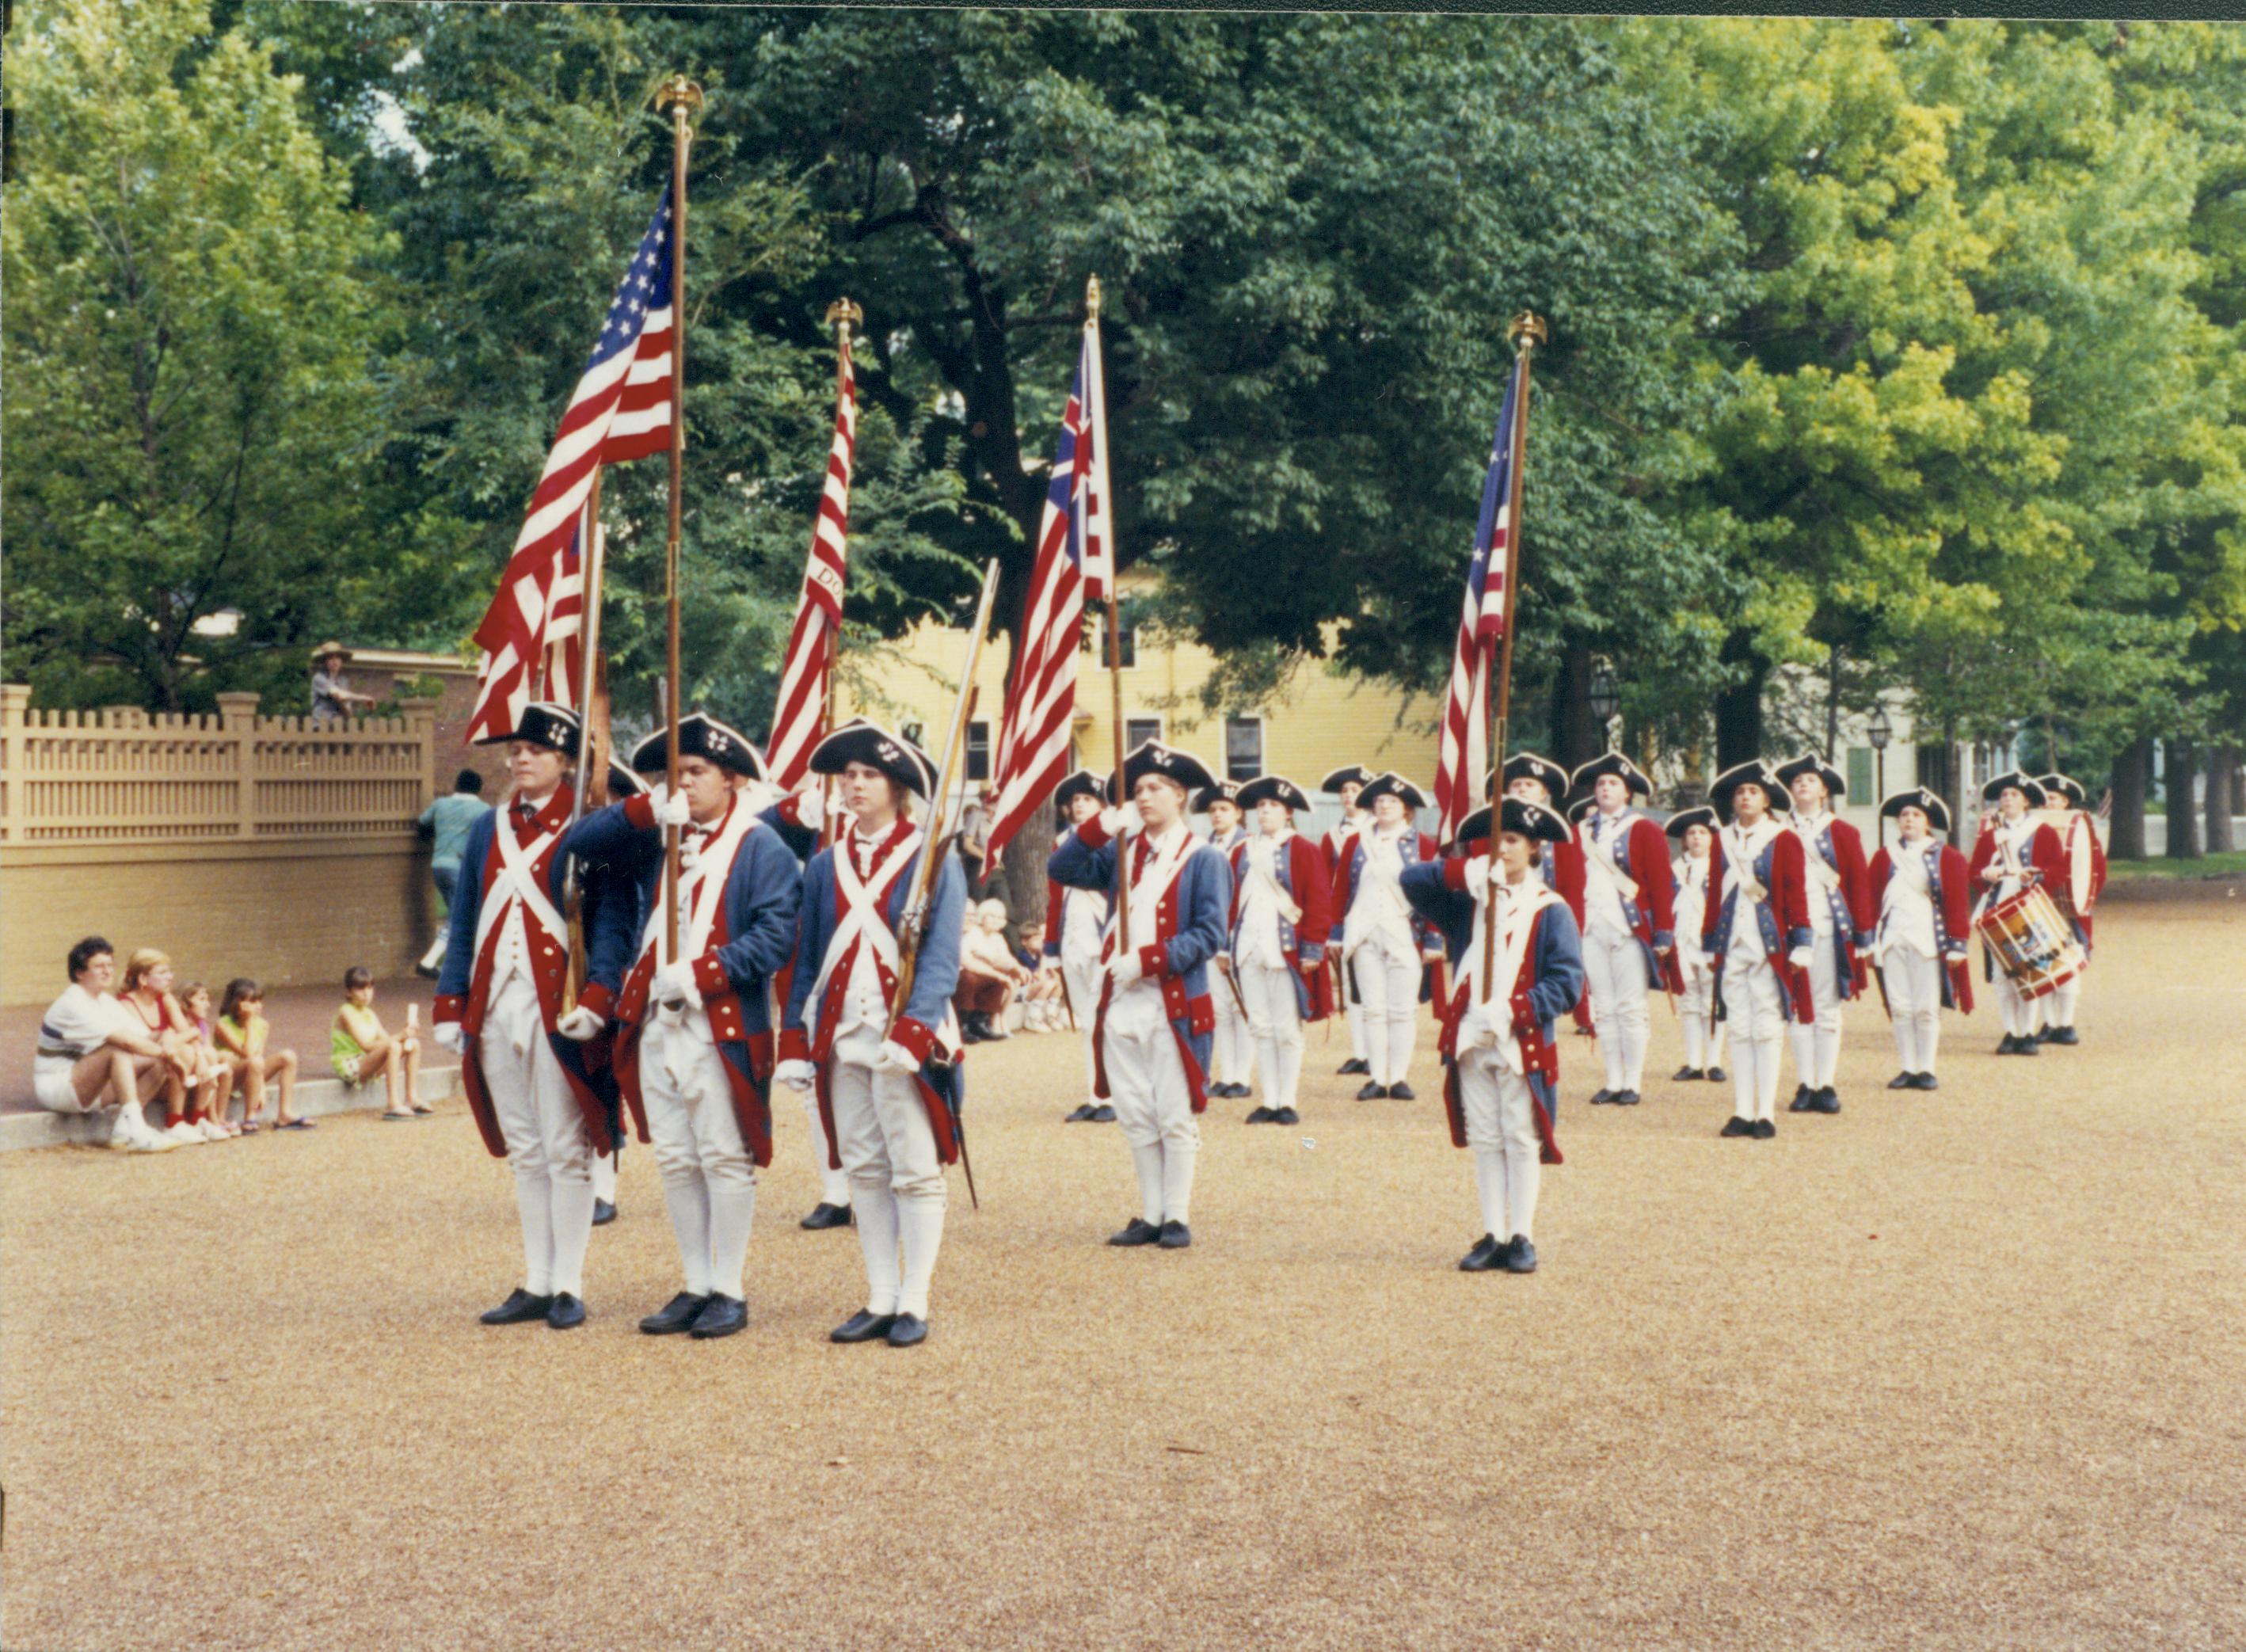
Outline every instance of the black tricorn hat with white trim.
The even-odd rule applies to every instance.
[[[2030,807],[2043,807],[2045,801],[2045,789],[2038,781],[2016,770],[1991,779],[1981,791],[1984,801],[1998,802],[2005,789],[2020,789]]]
[[[1243,810],[1252,809],[1264,800],[1276,800],[1295,812],[1306,812],[1312,806],[1307,794],[1292,781],[1278,775],[1263,775],[1250,780],[1239,788],[1237,799]]]
[[[1627,756],[1619,751],[1610,751],[1580,766],[1573,774],[1570,784],[1573,788],[1588,792],[1599,778],[1610,775],[1623,780],[1630,793],[1650,797],[1652,789],[1650,779]]]
[[[1517,833],[1531,840],[1562,844],[1571,841],[1572,834],[1565,820],[1557,812],[1522,799],[1506,797],[1501,805],[1501,831]],[[1486,806],[1473,812],[1460,824],[1455,842],[1464,844],[1488,840],[1494,809]]]
[[[1691,827],[1697,826],[1713,833],[1718,826],[1715,812],[1709,806],[1697,806],[1677,812],[1664,825],[1664,833],[1681,841],[1684,834]]]
[[[1508,788],[1515,781],[1525,778],[1535,780],[1543,786],[1548,800],[1563,797],[1569,789],[1569,772],[1556,762],[1533,752],[1520,752],[1508,759],[1500,772]],[[1493,797],[1497,778],[1494,776],[1486,783],[1485,798]]]
[[[643,782],[620,760],[612,755],[608,766],[608,789],[612,799],[620,799],[639,794],[647,789]]]
[[[1790,794],[1767,765],[1759,759],[1751,759],[1719,774],[1710,787],[1710,800],[1719,819],[1728,821],[1732,818],[1732,799],[1741,785],[1754,785],[1764,792],[1770,811],[1790,811]]]
[[[678,725],[680,758],[698,757],[728,772],[759,780],[768,778],[764,758],[754,744],[736,730],[698,710],[681,717]],[[667,730],[660,726],[633,748],[630,761],[634,772],[651,776],[667,769]]]
[[[2057,793],[2075,807],[2081,808],[2086,806],[2086,790],[2079,783],[2063,774],[2055,772],[2038,777],[2038,781],[2047,794]]]
[[[1813,754],[1803,754],[1777,767],[1773,772],[1778,780],[1790,789],[1795,780],[1803,774],[1815,773],[1823,780],[1829,797],[1839,797],[1845,794],[1846,788],[1843,776],[1832,764]]]
[[[1351,765],[1332,771],[1320,783],[1321,792],[1337,793],[1344,784],[1368,785],[1376,778],[1372,771],[1361,765]]]
[[[582,728],[575,713],[555,703],[534,701],[525,704],[510,733],[486,737],[475,743],[480,744],[505,744],[517,740],[561,752],[573,760],[580,754]]]
[[[1582,820],[1596,808],[1596,797],[1587,793],[1575,798],[1567,803],[1564,810],[1565,817],[1571,826],[1580,825]]]
[[[822,739],[812,752],[808,764],[812,772],[839,775],[854,761],[881,772],[905,790],[926,799],[932,796],[936,782],[934,765],[925,753],[910,741],[867,719],[853,719]]]
[[[1086,767],[1070,774],[1058,784],[1054,793],[1054,804],[1057,811],[1064,812],[1077,795],[1089,796],[1098,799],[1104,798],[1106,782],[1104,778]]]
[[[1416,785],[1393,772],[1387,772],[1368,782],[1359,792],[1357,800],[1358,807],[1368,808],[1382,796],[1397,796],[1410,812],[1427,807],[1427,798]]]
[[[1126,795],[1134,791],[1140,780],[1152,774],[1168,780],[1184,789],[1189,799],[1197,792],[1216,783],[1215,775],[1199,758],[1155,740],[1148,740],[1125,758],[1123,779]],[[1111,801],[1120,801],[1113,797],[1113,779],[1107,781]]]
[[[1880,810],[1882,818],[1899,819],[1902,810],[1908,807],[1917,808],[1926,814],[1933,831],[1946,835],[1950,828],[1950,815],[1946,803],[1941,796],[1930,789],[1921,786],[1897,792],[1882,801]]]
[[[1193,799],[1193,808],[1197,812],[1205,812],[1215,803],[1228,803],[1240,808],[1241,783],[1227,778],[1221,778],[1201,790]]]

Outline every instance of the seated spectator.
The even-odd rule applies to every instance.
[[[969,1043],[1006,1038],[1005,1012],[1018,988],[1025,983],[1031,974],[1015,957],[1004,941],[1004,908],[1002,901],[989,900],[964,912],[960,977],[954,1001],[961,1014],[963,1039]]]
[[[379,1074],[385,1084],[388,1104],[382,1116],[385,1120],[425,1116],[436,1110],[419,1102],[419,1042],[410,1032],[394,1038],[387,1033],[372,1006],[376,990],[370,969],[356,965],[346,971],[344,981],[346,997],[331,1026],[331,1057],[337,1075],[350,1087],[369,1084]]]
[[[269,1050],[269,1023],[262,1014],[262,989],[254,979],[235,978],[228,983],[214,1034],[217,1044],[234,1058],[234,1084],[242,1094],[245,1130],[254,1128],[263,1113],[268,1078],[278,1082],[279,1100],[274,1129],[310,1129],[314,1121],[296,1113],[294,1091],[299,1068],[297,1053],[293,1048]]]
[[[1012,947],[1013,956],[1028,970],[1028,978],[1020,989],[1024,1007],[1024,1030],[1040,1031],[1065,1030],[1066,1023],[1059,972],[1041,969],[1042,925],[1024,920]]]
[[[203,1070],[211,1075],[216,1084],[206,1105],[206,1114],[232,1136],[255,1132],[257,1125],[247,1116],[238,1124],[228,1119],[229,1103],[235,1088],[234,1061],[231,1053],[216,1044],[214,1036],[212,1003],[208,988],[199,981],[182,984],[174,994],[184,1010],[190,1028],[189,1037]]]
[[[161,1152],[181,1145],[147,1123],[143,1106],[171,1079],[180,1077],[177,1065],[108,991],[115,972],[113,949],[105,939],[88,935],[71,949],[66,966],[71,985],[49,1008],[41,1022],[33,1070],[35,1097],[42,1106],[66,1115],[117,1107],[108,1144],[119,1151]]]
[[[484,779],[474,769],[459,770],[453,792],[432,802],[418,819],[417,827],[432,839],[431,872],[447,919],[453,901],[455,886],[469,829],[490,807],[480,797]],[[437,976],[449,938],[449,923],[439,919],[435,942],[417,964],[417,973],[430,979]]]
[[[175,1068],[164,1085],[168,1132],[184,1145],[230,1140],[230,1134],[208,1115],[218,1089],[214,1067],[207,1058],[185,1010],[172,989],[174,971],[167,955],[153,948],[138,948],[126,963],[120,1003],[137,1018],[140,1029],[158,1044]]]

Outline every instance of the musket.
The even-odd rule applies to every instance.
[[[987,562],[953,717],[941,752],[930,803],[930,818],[927,845],[916,867],[899,933],[896,980],[889,1007],[888,1022],[891,1028],[904,1015],[916,976],[918,955],[923,941],[936,869],[953,846],[958,828],[956,819],[946,824],[949,792],[956,768],[963,756],[964,734],[976,697],[977,674],[997,585],[998,562],[995,557]],[[952,1110],[952,1127],[974,1208],[980,1208],[963,1123],[956,1107]]]

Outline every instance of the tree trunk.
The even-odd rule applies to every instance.
[[[1827,693],[1825,724],[1824,754],[1827,761],[1837,761],[1839,751],[1840,688],[1842,667],[1842,649],[1836,644],[1828,647],[1827,679]]]
[[[1944,737],[1946,799],[1952,821],[1950,838],[1954,845],[1970,848],[1975,833],[1968,812],[1964,754],[1957,733],[1955,717],[1944,721]]]
[[[2197,757],[2192,741],[2177,738],[2166,743],[2165,796],[2167,823],[2166,858],[2188,860],[2201,858],[2193,793]]]
[[[1723,663],[1746,668],[1746,680],[1717,693],[1715,706],[1717,726],[1717,768],[1719,772],[1761,756],[1764,727],[1763,693],[1770,669],[1769,663],[1754,651],[1750,634],[1736,631],[1726,641],[1721,656]]]
[[[2209,753],[2204,819],[2204,850],[2210,854],[2234,853],[2236,847],[2231,819],[2237,806],[2239,777],[2239,751],[2235,745],[2222,744],[2213,747]]]
[[[2144,736],[2122,750],[2113,762],[2112,785],[2113,796],[2108,844],[2108,855],[2116,860],[2142,860],[2147,858],[2145,820],[2150,762],[2151,739]]]
[[[1592,712],[1589,691],[1594,665],[1589,642],[1576,633],[1564,635],[1560,660],[1554,679],[1551,722],[1555,748],[1550,756],[1570,772],[1602,755],[1604,748],[1603,731]]]

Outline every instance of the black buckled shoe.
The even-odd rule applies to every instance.
[[[1755,1132],[1753,1122],[1735,1115],[1727,1120],[1719,1132],[1720,1136],[1729,1138],[1752,1138]]]
[[[747,1322],[745,1301],[714,1292],[692,1322],[690,1334],[694,1339],[709,1339],[730,1336],[745,1328]]]
[[[1993,1053],[2000,1056],[2011,1055],[2018,1052],[2018,1041],[2014,1034],[2005,1033]]]
[[[895,1314],[875,1315],[869,1309],[861,1309],[829,1334],[830,1342],[840,1344],[850,1344],[880,1340],[887,1337],[897,1317]]]
[[[2077,1030],[2071,1025],[2048,1029],[2043,1042],[2063,1046],[2073,1046],[2079,1044],[2079,1040]]]
[[[1502,1267],[1503,1249],[1492,1234],[1485,1234],[1457,1264],[1459,1270],[1468,1272],[1489,1271]]]
[[[1125,1227],[1111,1236],[1106,1243],[1117,1247],[1134,1247],[1154,1243],[1161,1237],[1161,1226],[1134,1215]]]
[[[1535,1247],[1526,1236],[1515,1234],[1508,1241],[1503,1253],[1503,1267],[1508,1273],[1527,1274],[1536,1271],[1538,1260]]]
[[[1603,1086],[1589,1098],[1589,1105],[1596,1105],[1610,1104],[1615,1099],[1615,1092]]]
[[[1387,1086],[1387,1098],[1392,1099],[1416,1100],[1416,1095],[1408,1084],[1399,1082]]]
[[[1089,1118],[1088,1122],[1114,1122],[1117,1116],[1113,1108],[1111,1105],[1103,1104],[1093,1110]]]
[[[1369,1064],[1364,1057],[1351,1057],[1337,1069],[1337,1076],[1364,1075],[1370,1072]]]
[[[1838,1114],[1842,1109],[1834,1087],[1827,1085],[1820,1088],[1813,1093],[1810,1110],[1818,1113],[1830,1115]]]
[[[887,1343],[893,1348],[904,1348],[917,1345],[927,1339],[929,1326],[924,1318],[909,1313],[900,1313],[895,1316],[886,1336]]]
[[[1159,1231],[1158,1244],[1162,1248],[1188,1248],[1192,1242],[1190,1229],[1185,1222],[1171,1220],[1163,1222]]]
[[[2040,1046],[2036,1038],[2032,1036],[2025,1036],[2017,1041],[2014,1054],[2022,1056],[2033,1057],[2040,1054]]]
[[[1888,1082],[1887,1088],[1891,1091],[1909,1089],[1916,1087],[1916,1074],[1902,1071]]]
[[[596,1227],[609,1224],[616,1220],[617,1216],[617,1207],[613,1202],[596,1198],[591,1225]]]
[[[1095,1110],[1095,1104],[1087,1102],[1080,1105],[1065,1117],[1063,1122],[1082,1122],[1090,1120]]]
[[[480,1315],[480,1322],[487,1325],[504,1325],[545,1320],[554,1301],[550,1295],[533,1295],[518,1286],[500,1306],[486,1311]]]
[[[641,1332],[650,1335],[667,1335],[685,1332],[691,1328],[698,1315],[711,1299],[708,1296],[683,1291],[675,1295],[662,1309],[640,1320],[637,1326]]]
[[[1711,1066],[1707,1071],[1705,1076],[1709,1081],[1719,1083],[1726,1081],[1728,1078],[1727,1071],[1719,1066]]]
[[[1273,1122],[1273,1110],[1264,1105],[1258,1105],[1247,1115],[1244,1122],[1250,1125]]]
[[[1814,1103],[1814,1092],[1805,1084],[1800,1084],[1788,1104],[1788,1112],[1801,1112],[1812,1110]]]
[[[1297,1111],[1290,1105],[1271,1111],[1269,1122],[1280,1125],[1291,1126],[1300,1123],[1300,1116]]]
[[[1672,1076],[1673,1081],[1698,1081],[1705,1078],[1707,1075],[1705,1070],[1689,1066],[1680,1067]]]
[[[1756,1120],[1753,1127],[1754,1139],[1766,1140],[1774,1139],[1777,1133],[1775,1127],[1774,1121],[1767,1119]]]
[[[585,1322],[586,1310],[581,1299],[573,1294],[563,1292],[554,1296],[545,1321],[550,1329],[559,1330],[576,1328]]]
[[[1935,1075],[1930,1071],[1920,1073],[1915,1076],[1913,1087],[1920,1091],[1933,1091],[1939,1088],[1938,1082]]]
[[[1388,1092],[1384,1086],[1377,1083],[1369,1082],[1361,1087],[1356,1097],[1358,1101],[1385,1098]]]
[[[847,1205],[839,1206],[822,1200],[800,1221],[800,1227],[807,1230],[818,1231],[849,1227],[853,1220],[852,1210]]]
[[[1627,1089],[1614,1093],[1611,1098],[1611,1105],[1624,1106],[1633,1106],[1640,1104],[1641,1098],[1640,1092],[1634,1089]]]

